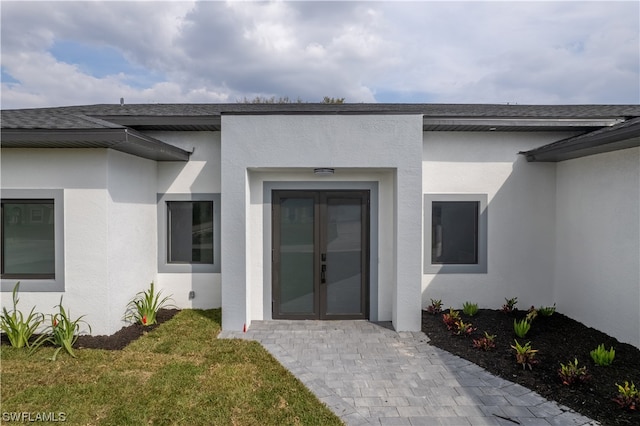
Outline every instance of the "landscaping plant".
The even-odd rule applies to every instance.
[[[431,300],[431,304],[427,307],[426,311],[429,313],[433,315],[439,314],[442,310],[442,300],[438,299],[429,299]]]
[[[485,330],[484,337],[479,338],[473,340],[473,346],[478,349],[488,351],[496,347],[495,341],[496,335],[489,335]]]
[[[462,335],[469,336],[472,332],[476,330],[476,328],[472,327],[472,323],[464,323],[462,319],[460,319],[455,322],[451,332],[455,335]]]
[[[622,386],[616,383],[618,390],[618,394],[613,400],[622,408],[634,411],[640,407],[640,392],[632,381],[631,386],[626,380],[624,384],[626,385]]]
[[[570,362],[565,365],[561,363],[558,372],[559,377],[564,385],[571,385],[577,382],[584,383],[590,379],[590,375],[588,374],[586,366],[579,367],[577,358],[574,358],[574,362]]]
[[[76,357],[73,351],[73,346],[77,340],[79,335],[81,323],[85,323],[91,332],[91,326],[81,319],[85,316],[84,315],[72,320],[68,312],[62,305],[62,295],[58,306],[59,312],[51,316],[51,325],[47,328],[46,333],[34,342],[32,352],[47,341],[57,347],[51,359],[53,361],[55,361],[60,350],[63,349],[72,357]]]
[[[149,291],[139,292],[131,302],[130,301],[127,307],[130,313],[127,317],[144,326],[152,325],[156,323],[156,317],[158,310],[168,305],[171,298],[168,296],[161,299],[161,291],[155,292],[153,282],[151,282]]]
[[[478,311],[478,305],[474,303],[468,302],[464,302],[463,307],[463,311],[466,315],[470,316],[474,316]]]
[[[510,346],[515,350],[516,362],[522,365],[523,369],[524,369],[528,366],[531,371],[532,366],[538,363],[538,360],[534,358],[539,350],[533,350],[529,341],[524,346],[520,345],[518,341],[514,339],[515,345]]]
[[[448,331],[454,329],[455,325],[455,324],[459,319],[459,312],[453,309],[454,308],[449,308],[449,313],[446,313],[442,315],[443,321],[447,327]]]
[[[604,348],[604,344],[600,344],[597,348],[591,351],[590,354],[596,365],[601,366],[607,366],[611,365],[615,357],[615,351],[612,346],[608,351]]]
[[[33,335],[37,329],[44,321],[44,314],[34,312],[35,307],[32,308],[28,316],[25,318],[22,312],[17,309],[17,305],[19,301],[18,296],[20,281],[14,287],[12,294],[13,306],[11,313],[7,311],[6,307],[3,307],[0,319],[0,329],[6,334],[11,346],[18,348],[26,347],[30,346],[29,340]]]
[[[524,338],[529,331],[531,326],[531,323],[526,318],[519,321],[515,320],[514,321],[514,331],[517,336],[521,338]]]
[[[508,314],[517,311],[517,309],[515,306],[517,303],[517,297],[510,299],[505,298],[506,303],[502,306],[502,310],[503,312]]]
[[[555,302],[553,306],[542,307],[542,306],[537,310],[540,315],[547,317],[551,316],[556,310],[556,305]]]
[[[528,310],[525,319],[530,323],[537,317],[538,313],[537,308],[536,310],[534,306],[531,306],[529,310]]]

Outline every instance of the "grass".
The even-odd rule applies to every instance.
[[[120,351],[82,349],[76,350],[77,358],[62,355],[54,362],[48,360],[55,349],[45,346],[29,357],[26,350],[3,346],[0,356],[1,398],[3,412],[65,413],[67,425],[151,424],[178,425],[186,424],[201,425],[223,424],[228,425],[340,425],[341,421],[255,341],[216,339],[220,326],[220,310],[183,310],[172,319]]]

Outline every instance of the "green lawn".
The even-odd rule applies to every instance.
[[[220,330],[220,310],[183,310],[175,317],[121,351],[78,349],[76,359],[61,351],[56,362],[47,360],[53,353],[54,348],[43,348],[29,357],[26,350],[3,346],[0,358],[2,416],[12,412],[47,413],[65,413],[67,425],[130,425],[139,424],[186,425],[340,425],[340,420],[256,342],[237,340],[218,340],[216,336]]]

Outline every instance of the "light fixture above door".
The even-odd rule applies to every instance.
[[[335,171],[335,169],[333,168],[314,168],[314,174],[322,176],[326,176],[333,175]]]

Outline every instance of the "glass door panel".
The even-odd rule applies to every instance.
[[[362,241],[362,207],[360,198],[328,198],[327,203],[326,226],[327,226],[326,241],[326,306],[324,310],[327,315],[355,315],[363,313],[362,301],[363,279],[362,257],[363,252]]]
[[[315,237],[314,220],[315,202],[314,198],[281,198],[280,205],[279,241],[280,239],[279,292],[278,297],[280,301],[279,310],[281,314],[313,314],[315,310],[314,296],[315,278],[314,270],[315,256]]]

